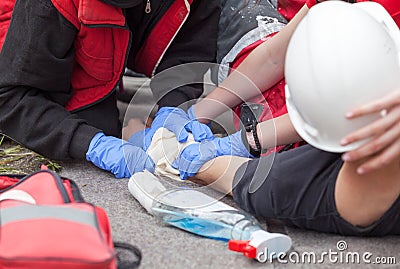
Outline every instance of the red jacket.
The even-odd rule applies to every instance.
[[[121,8],[114,7],[97,0],[51,0],[53,4],[62,15],[78,29],[78,33],[75,43],[76,55],[71,82],[74,93],[66,105],[66,107],[70,112],[89,105],[100,100],[105,97],[115,88],[122,76],[125,65],[130,43],[130,32],[126,26],[126,20]],[[154,75],[157,66],[171,42],[188,16],[192,0],[176,0],[159,20],[138,52],[134,63],[137,71],[150,77]],[[0,14],[0,50],[4,41],[9,24],[15,0],[2,0],[4,9]]]
[[[278,0],[278,9],[277,7],[278,12],[288,20],[291,20],[295,15],[304,5],[306,1],[307,0]]]
[[[151,13],[145,13],[146,0],[0,0],[0,131],[27,147],[47,157],[58,160],[75,158],[84,159],[89,143],[95,134],[102,131],[108,135],[118,135],[117,106],[113,107],[115,99],[106,97],[111,96],[123,74],[124,67],[152,76],[176,65],[195,62],[214,62],[216,53],[216,40],[220,10],[219,1],[203,1],[175,0],[151,1]],[[203,89],[201,84],[184,85],[173,89],[160,85],[150,85],[159,106],[177,106],[189,100],[200,96]],[[104,100],[107,107],[97,112],[95,105]],[[175,81],[180,79],[179,75],[170,79]]]

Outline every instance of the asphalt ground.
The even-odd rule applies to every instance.
[[[61,164],[63,168],[60,174],[77,182],[86,201],[90,202],[102,207],[107,211],[110,221],[114,240],[136,245],[141,251],[143,256],[140,268],[238,268],[380,268],[400,268],[400,236],[389,236],[381,238],[371,238],[349,237],[306,231],[288,227],[276,222],[259,219],[261,225],[268,231],[286,233],[292,238],[293,245],[287,256],[279,261],[260,263],[228,250],[226,242],[210,239],[195,235],[165,224],[148,213],[134,198],[128,190],[128,179],[116,179],[112,174],[105,172],[86,162],[70,162]],[[234,206],[231,198],[227,197],[221,201]],[[393,264],[376,264],[380,261]],[[193,188],[194,183],[186,183]]]

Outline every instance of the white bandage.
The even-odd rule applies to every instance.
[[[179,176],[179,171],[173,168],[172,165],[173,161],[177,158],[180,152],[187,146],[195,142],[193,136],[189,132],[189,137],[187,141],[183,143],[178,142],[174,133],[170,131],[165,128],[159,128],[154,135],[151,143],[147,151],[147,153],[152,159],[155,164],[155,174],[169,177],[169,178],[177,180],[181,180]]]

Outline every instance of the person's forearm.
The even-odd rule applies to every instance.
[[[232,195],[232,183],[237,170],[241,165],[249,160],[248,158],[239,157],[235,156],[220,156],[205,163],[199,170],[195,177],[192,178],[193,181],[206,185],[208,185],[213,188],[226,194]]]
[[[35,90],[25,90],[22,86],[14,89],[0,88],[0,132],[8,136],[28,148],[49,158],[57,160],[74,159],[84,159],[89,144],[92,137],[101,130],[87,124],[84,120],[78,118],[59,105],[45,98],[42,94]]]
[[[303,140],[298,134],[294,128],[288,114],[285,114],[281,116],[274,119],[262,122],[257,125],[257,134],[260,141],[261,147],[264,149],[272,148],[279,145],[284,145],[294,143]]]
[[[290,39],[299,22],[308,13],[308,9],[305,5],[292,20],[276,35],[262,44],[253,51],[249,55],[238,68],[231,73],[225,81],[205,98],[195,105],[194,111],[198,119],[203,122],[207,122],[229,109],[252,97],[256,96],[260,94],[260,89],[269,89],[284,77],[284,65],[286,50]]]
[[[202,166],[199,171],[193,179],[195,181],[200,182],[222,192],[232,194],[232,183],[237,170],[241,165],[249,160],[248,158],[233,156],[220,156],[209,161]],[[286,114],[277,118],[263,122],[257,125],[257,133],[263,149],[272,148],[278,145],[288,144],[300,141],[302,140],[295,130],[287,113]]]

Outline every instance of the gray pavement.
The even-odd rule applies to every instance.
[[[104,208],[109,215],[114,240],[127,242],[135,245],[141,249],[143,258],[140,268],[227,268],[231,269],[240,268],[341,268],[345,267],[354,268],[400,268],[400,237],[392,236],[381,238],[368,238],[346,237],[300,230],[283,226],[278,223],[267,225],[265,220],[260,220],[261,224],[270,231],[287,233],[293,239],[293,249],[289,252],[290,258],[286,258],[287,264],[280,263],[276,261],[272,263],[260,263],[248,259],[240,254],[229,251],[226,242],[218,241],[197,236],[173,227],[167,226],[146,212],[129,192],[127,187],[128,179],[115,179],[113,175],[103,171],[88,163],[74,162],[62,163],[63,167],[61,175],[72,179],[77,182],[86,200]],[[364,253],[371,262],[379,257],[383,258],[392,257],[396,259],[397,265],[387,265],[367,264],[361,261]],[[350,252],[357,253],[361,260],[359,265],[350,261],[347,265],[345,256]],[[309,257],[314,252],[317,261],[324,258],[324,263],[312,262],[301,263],[301,256]],[[347,245],[347,249],[343,251],[338,251],[337,242],[343,239]],[[329,253],[330,250],[341,254],[332,254],[331,258],[322,255],[323,251]],[[232,199],[226,197],[223,201],[232,205]],[[338,259],[343,256],[343,262],[334,258]]]
[[[74,162],[62,163],[63,168],[61,175],[75,180],[80,187],[83,195],[86,200],[104,208],[108,213],[111,223],[114,240],[126,242],[133,244],[140,248],[143,254],[143,259],[140,268],[227,268],[231,269],[238,268],[341,268],[345,267],[354,268],[400,268],[400,237],[392,236],[381,238],[367,238],[347,237],[307,231],[286,227],[279,223],[269,221],[259,220],[263,227],[270,231],[287,233],[293,239],[293,247],[288,256],[282,262],[260,263],[228,250],[226,242],[203,238],[164,224],[146,212],[129,192],[127,187],[128,179],[115,179],[113,175],[103,171],[88,163]],[[152,97],[146,85],[141,95],[136,97],[141,105],[128,109],[130,116],[136,116],[151,110]],[[125,78],[125,87],[127,91],[139,88],[146,79],[140,78]],[[396,264],[381,264],[373,263],[379,258],[387,263],[395,260]],[[128,106],[120,103],[121,114],[125,114]],[[224,202],[233,205],[232,198],[223,198]],[[221,121],[230,121],[230,115],[221,117]],[[342,251],[338,251],[338,241],[341,241],[339,247],[348,246]],[[363,256],[372,263],[368,263],[363,261]],[[356,257],[361,258],[358,264]],[[306,258],[311,256],[311,262]],[[314,254],[316,262],[312,260]]]

